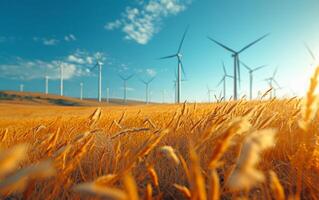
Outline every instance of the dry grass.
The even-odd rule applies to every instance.
[[[319,190],[317,186],[319,178],[319,151],[317,145],[317,135],[319,126],[317,112],[317,96],[315,92],[319,70],[317,70],[311,81],[310,88],[304,103],[298,99],[255,101],[249,102],[245,100],[212,104],[156,105],[127,107],[105,107],[100,109],[20,106],[14,108],[6,105],[1,106],[0,129],[0,200],[9,197],[23,199],[148,199],[194,199],[198,200],[237,199],[319,199]]]

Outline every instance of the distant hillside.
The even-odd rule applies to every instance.
[[[110,103],[109,104],[104,100],[100,103],[98,102],[94,99],[87,99],[81,100],[77,98],[68,97],[51,94],[46,95],[42,93],[28,92],[6,91],[0,91],[0,103],[16,104],[39,105],[44,105],[67,106],[95,106],[118,105],[123,105],[123,100],[121,99],[110,99]],[[137,105],[144,104],[144,102],[131,100],[128,100],[126,104],[127,105]]]

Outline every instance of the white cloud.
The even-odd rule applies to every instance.
[[[124,13],[122,14],[122,18],[106,24],[105,27],[108,30],[120,29],[126,34],[124,38],[128,40],[133,40],[140,44],[147,44],[152,37],[159,31],[161,22],[162,22],[163,18],[173,15],[176,15],[181,12],[185,10],[188,4],[190,4],[191,0],[150,0],[148,1],[141,1],[139,4],[139,8],[135,8],[127,7]]]
[[[44,45],[49,46],[53,46],[58,44],[59,42],[60,41],[54,38],[45,38],[33,37],[33,40],[36,42],[40,42]]]
[[[64,68],[64,79],[70,79],[74,77],[89,76],[93,74],[88,70],[92,65],[94,60],[94,56],[98,53],[90,53],[85,51],[80,50],[76,50],[76,52],[66,56],[65,58],[59,61],[57,60],[46,61],[40,60],[30,60],[24,59],[17,57],[14,62],[6,64],[0,64],[0,76],[13,79],[29,80],[36,79],[43,79],[46,74],[52,79],[60,79],[60,64],[62,64]],[[101,55],[101,60],[106,60],[105,54],[99,53],[97,54]]]
[[[70,34],[65,36],[64,35],[64,40],[68,42],[75,41],[78,39],[72,34]]]
[[[151,77],[157,76],[155,75],[158,73],[154,70],[156,69],[152,69],[148,68],[147,70],[146,68],[146,73]]]

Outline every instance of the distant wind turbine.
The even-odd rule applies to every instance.
[[[123,102],[126,103],[127,99],[127,81],[133,77],[135,75],[133,74],[131,75],[126,77],[119,75],[119,76],[123,81],[124,86],[123,84],[124,95],[123,98]]]
[[[102,100],[102,68],[103,64],[100,60],[100,58],[97,58],[97,62],[96,63],[90,70],[95,70],[93,69],[98,68],[98,97],[97,97],[99,102],[103,101]]]
[[[222,78],[218,84],[217,83],[217,87],[221,85],[223,82],[223,98],[225,101],[226,95],[226,78],[234,78],[234,77],[227,74],[226,69],[223,61],[222,64],[224,74]]]
[[[58,62],[58,64],[60,68],[60,96],[63,96],[64,94],[64,66],[63,62],[59,61],[61,62]]]
[[[278,69],[278,66],[274,71],[271,77],[265,79],[265,81],[267,81],[269,85],[269,86],[273,91],[270,92],[270,98],[272,98],[272,95],[273,93],[275,98],[276,96],[276,88],[273,87],[273,83],[275,83],[276,84],[278,88],[282,88],[281,87],[276,80],[275,77],[277,73]]]
[[[46,75],[45,78],[45,94],[47,95],[49,92],[49,76]]]
[[[108,95],[110,95],[109,88],[107,88],[106,91],[106,102],[109,103],[110,96]]]
[[[177,97],[176,102],[179,103],[181,102],[181,82],[182,80],[181,75],[182,71],[185,76],[184,66],[183,68],[182,59],[181,49],[186,35],[188,31],[188,27],[187,27],[183,34],[182,39],[179,45],[179,47],[176,54],[170,55],[171,56],[166,56],[159,59],[167,59],[176,57],[178,62],[177,71]]]
[[[238,96],[237,87],[237,81],[240,85],[240,69],[239,54],[240,54],[255,44],[269,35],[270,34],[267,34],[247,45],[240,50],[238,51],[236,51],[217,41],[210,37],[207,38],[223,48],[231,52],[234,59],[234,100],[237,100],[237,94]],[[238,76],[237,78],[237,74],[238,72]]]
[[[156,78],[154,77],[148,80],[149,81],[141,80],[141,81],[144,85],[145,83],[146,90],[145,93],[146,91],[145,99],[146,97],[145,102],[147,104],[149,104],[149,84]]]
[[[211,95],[212,97],[211,93],[215,91],[211,89],[210,88],[207,84],[207,88],[208,100],[209,104],[211,101]]]
[[[24,84],[20,84],[20,92],[23,92],[24,90]]]
[[[250,99],[251,101],[253,97],[251,96],[253,96],[252,91],[253,93],[253,74],[254,72],[263,68],[267,66],[265,65],[264,65],[257,67],[253,69],[249,67],[244,63],[241,60],[241,64],[247,69],[249,73],[250,90],[249,93],[250,91]]]

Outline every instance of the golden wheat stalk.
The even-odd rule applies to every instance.
[[[273,192],[275,200],[285,200],[285,195],[284,190],[278,178],[276,173],[273,171],[271,171],[269,172],[270,176],[271,188]]]
[[[192,198],[191,191],[185,186],[184,186],[177,184],[173,184],[174,187],[184,195],[187,199],[191,199]]]
[[[125,174],[123,180],[125,189],[128,195],[130,200],[139,200],[139,197],[137,188],[136,183],[133,177],[130,173],[126,173],[128,174]]]
[[[105,199],[116,200],[126,200],[128,199],[128,195],[123,191],[119,189],[102,186],[98,185],[94,183],[83,183],[73,187],[73,190],[80,193],[86,193],[98,196],[99,197],[101,197]]]
[[[210,200],[219,200],[220,198],[220,187],[219,178],[217,173],[216,170],[212,170],[211,173],[210,193],[209,194]]]
[[[0,178],[9,173],[10,173],[16,169],[21,161],[26,158],[26,155],[28,147],[26,144],[20,144],[5,150],[1,151],[0,152]]]
[[[222,133],[220,137],[217,141],[211,157],[209,162],[209,166],[211,169],[215,169],[219,164],[221,158],[224,154],[229,146],[231,142],[231,140],[235,134],[240,134],[247,131],[251,126],[249,122],[244,118],[237,118],[232,121],[229,126],[224,133]]]
[[[150,183],[147,183],[145,194],[145,200],[152,200],[153,199],[152,196],[153,190],[152,192],[152,187]]]
[[[238,191],[239,190],[245,190],[247,191],[253,186],[260,182],[264,182],[264,174],[255,167],[259,162],[261,158],[260,157],[261,152],[269,147],[273,146],[274,142],[274,138],[276,131],[272,129],[264,129],[266,130],[256,131],[247,136],[246,140],[244,142],[235,168],[232,172],[227,182],[227,186],[232,190]]]
[[[151,165],[150,164],[147,168],[147,170],[150,176],[155,187],[159,188],[159,183],[157,174],[153,166]]]
[[[101,108],[97,108],[92,114],[92,115],[89,116],[89,126],[91,127],[95,126],[100,119],[102,114]]]
[[[302,118],[299,123],[300,127],[304,130],[307,131],[309,124],[314,117],[316,113],[317,109],[317,105],[318,99],[317,95],[315,93],[318,83],[319,71],[319,66],[318,66],[315,71],[314,75],[311,78],[310,83],[305,100],[304,100],[302,108]]]
[[[29,166],[20,170],[14,174],[0,181],[0,192],[7,195],[16,192],[20,192],[24,190],[27,185],[28,181],[32,180],[41,179],[47,178],[52,176],[55,175],[55,170],[51,162],[49,161],[44,161],[37,164]]]
[[[194,199],[203,200],[207,200],[206,186],[204,177],[203,177],[200,165],[200,161],[197,154],[191,146],[190,148],[190,152],[191,168],[192,186],[191,190],[192,198]]]
[[[169,158],[177,165],[179,165],[180,161],[173,148],[174,147],[168,146],[162,146],[160,149],[160,150],[163,154]]]

